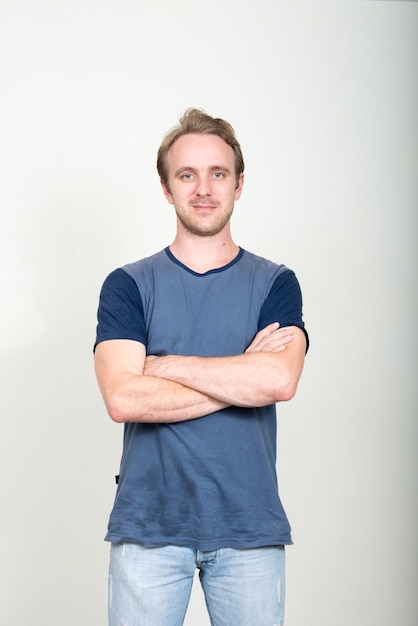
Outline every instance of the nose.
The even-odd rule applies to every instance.
[[[205,177],[200,177],[197,179],[196,188],[196,194],[201,197],[203,196],[207,196],[211,195],[211,191],[210,184],[207,178]]]

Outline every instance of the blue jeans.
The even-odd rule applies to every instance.
[[[182,626],[190,596],[195,570],[199,568],[199,574],[212,626],[284,626],[285,555],[283,546],[278,546],[239,550],[227,548],[209,552],[202,552],[192,549],[173,546],[154,548],[146,548],[136,543],[111,544],[109,580],[109,626]]]

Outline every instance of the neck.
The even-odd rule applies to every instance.
[[[204,273],[208,271],[222,267],[231,262],[237,255],[239,251],[239,247],[233,242],[229,229],[224,230],[216,235],[204,237],[191,234],[177,232],[176,237],[170,247],[172,254],[182,263],[194,271],[200,273]]]

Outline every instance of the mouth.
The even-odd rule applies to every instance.
[[[192,203],[191,205],[193,209],[198,210],[211,210],[216,209],[218,205],[213,203],[206,203],[199,202],[195,203]]]

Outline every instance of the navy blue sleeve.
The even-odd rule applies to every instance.
[[[306,351],[308,350],[309,344],[309,338],[303,321],[302,312],[302,295],[299,283],[293,271],[287,269],[277,277],[260,311],[259,326],[258,330],[260,330],[269,324],[275,322],[279,322],[281,327],[292,326],[296,326],[302,329],[305,334],[306,340]]]
[[[146,345],[146,329],[142,299],[134,279],[122,269],[116,269],[106,279],[101,290],[98,311],[98,320],[95,347],[100,342],[112,339],[126,339],[138,341]]]

